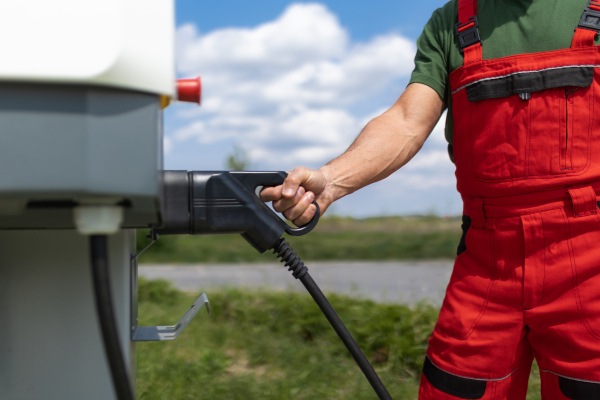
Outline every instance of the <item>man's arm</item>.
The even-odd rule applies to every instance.
[[[308,223],[314,215],[316,207],[310,203],[316,198],[322,213],[335,201],[365,186],[385,178],[407,163],[418,152],[436,124],[445,108],[445,104],[436,91],[423,84],[415,83],[409,85],[393,106],[381,115],[370,121],[348,149],[340,156],[318,170],[313,170],[301,167],[296,168],[289,173],[282,186],[266,188],[261,192],[261,200],[273,202],[274,209],[298,226]]]

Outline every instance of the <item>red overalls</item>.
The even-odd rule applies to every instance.
[[[536,358],[542,374],[542,395],[544,399],[600,399],[600,219],[596,198],[600,190],[600,112],[594,112],[600,105],[600,48],[594,45],[594,38],[600,26],[600,0],[591,0],[575,33],[571,48],[535,54],[524,54],[482,61],[476,18],[476,0],[459,0],[459,20],[457,34],[464,53],[464,65],[450,74],[454,123],[453,149],[458,187],[464,202],[464,237],[436,327],[430,341],[420,389],[420,400],[470,399],[519,400],[525,398],[532,359]]]

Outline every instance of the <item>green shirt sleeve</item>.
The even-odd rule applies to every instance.
[[[428,86],[435,90],[439,95],[447,104],[449,99],[449,50],[452,45],[453,32],[452,23],[454,19],[451,14],[454,2],[450,2],[443,7],[436,10],[424,28],[422,33],[417,40],[417,51],[414,62],[415,66],[410,79],[409,83],[420,83]]]

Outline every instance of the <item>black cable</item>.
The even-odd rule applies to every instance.
[[[307,268],[287,242],[282,238],[275,243],[274,252],[277,256],[292,273],[295,278],[300,280],[313,298],[336,332],[349,351],[376,393],[381,400],[393,400],[372,366],[339,317],[335,310],[310,275]]]
[[[105,354],[107,358],[111,374],[114,387],[118,400],[132,400],[134,399],[127,369],[125,365],[122,349],[119,340],[112,298],[109,270],[107,244],[107,236],[103,235],[94,235],[90,237],[90,250],[94,293],[97,315],[103,340]]]

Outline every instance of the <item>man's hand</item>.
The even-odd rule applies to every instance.
[[[298,167],[290,172],[282,185],[274,187],[267,187],[262,190],[260,194],[261,201],[273,201],[273,208],[277,211],[282,213],[287,219],[292,221],[297,226],[304,226],[314,217],[317,208],[311,203],[316,199],[322,215],[330,205],[332,201],[332,196],[328,195],[329,182],[325,174],[318,170],[313,170],[302,167]]]

